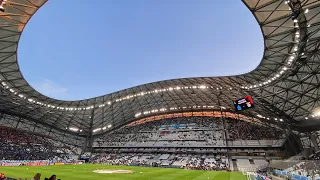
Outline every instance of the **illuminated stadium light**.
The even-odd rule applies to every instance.
[[[268,79],[263,82],[260,82],[256,84],[250,85],[249,88],[247,87],[241,86],[242,89],[247,89],[257,88],[259,84],[260,88],[262,85],[266,85],[270,83],[280,77],[280,75],[284,74],[284,72],[288,69],[285,65],[284,67],[283,65],[282,70],[274,75],[273,75]],[[298,29],[293,36],[297,39],[294,40],[297,42],[297,45],[292,48],[292,50],[293,52],[297,52],[299,49],[300,36],[300,32]],[[297,57],[295,53],[291,53],[293,54],[292,55],[288,57],[286,64],[288,64],[290,67],[293,63],[294,59],[298,58]],[[298,20],[297,19],[293,19],[293,21],[296,27],[299,28]],[[285,1],[286,5],[287,4],[291,1]],[[290,6],[289,9],[291,10]],[[307,10],[306,10],[307,12],[309,11]],[[302,56],[304,54],[303,52]],[[307,41],[308,43],[308,40]]]
[[[94,133],[102,130],[100,129],[102,128],[98,128],[93,130]]]
[[[308,117],[305,117],[306,120],[308,120]]]
[[[320,112],[319,108],[317,108],[316,113],[315,111],[312,115],[312,117],[319,117],[320,116]]]
[[[158,111],[156,108],[155,110],[151,110],[151,113],[159,112]]]
[[[107,127],[107,128],[111,128],[112,126],[110,123]]]
[[[69,127],[69,130],[76,132],[79,131],[79,128],[71,127]]]
[[[106,126],[102,128],[102,130],[106,130],[108,128]]]
[[[306,15],[309,11],[308,7],[305,11]]]

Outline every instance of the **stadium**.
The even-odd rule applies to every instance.
[[[20,37],[25,27],[33,15],[45,4],[48,0],[0,0],[0,83],[0,145],[0,179],[32,178],[37,173],[41,173],[41,179],[56,174],[58,179],[68,180],[79,179],[198,179],[295,179],[320,179],[319,165],[320,161],[320,0],[242,0],[243,4],[253,15],[260,27],[264,42],[263,56],[257,68],[247,73],[233,76],[188,78],[166,80],[144,84],[94,98],[75,101],[62,101],[45,96],[30,86],[21,73],[17,57]]]

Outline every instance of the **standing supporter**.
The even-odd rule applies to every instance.
[[[49,179],[50,180],[56,180],[56,175],[52,175]]]
[[[41,176],[41,174],[40,173],[36,173],[32,180],[40,180]]]
[[[2,173],[0,173],[0,180],[5,180],[6,178],[4,174]]]

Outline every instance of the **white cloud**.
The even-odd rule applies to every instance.
[[[45,79],[41,82],[35,83],[34,86],[35,89],[40,92],[47,96],[57,98],[55,97],[60,97],[67,94],[68,90],[67,88],[62,87],[59,85],[47,79]]]

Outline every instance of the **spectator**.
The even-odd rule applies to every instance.
[[[56,180],[56,175],[52,175],[49,179],[50,180]]]
[[[33,176],[33,180],[40,180],[41,176],[41,174],[40,173],[36,173],[34,177]]]
[[[0,173],[0,180],[5,180],[6,178],[4,174],[2,173]]]

